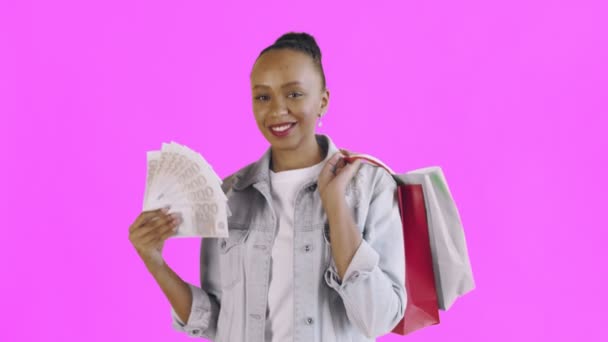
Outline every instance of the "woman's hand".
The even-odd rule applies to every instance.
[[[129,229],[129,239],[144,262],[149,270],[164,265],[162,254],[165,240],[176,233],[178,227],[181,222],[181,218],[178,213],[167,214],[168,208],[154,210],[141,212]]]
[[[326,210],[332,206],[344,200],[346,187],[358,170],[361,163],[358,159],[351,163],[345,162],[347,161],[343,158],[351,154],[345,150],[339,150],[342,152],[336,152],[326,163],[319,175],[318,180],[318,187],[323,206]]]

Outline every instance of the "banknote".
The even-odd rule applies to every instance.
[[[166,196],[171,193],[183,191],[183,187],[195,179],[199,181],[207,182],[207,180],[215,180],[221,185],[222,181],[213,170],[209,164],[197,153],[181,145],[172,142],[171,144],[164,144],[157,164],[154,177],[161,180],[155,182],[155,186],[151,191],[150,196],[156,199],[163,194]],[[226,198],[222,191],[219,196]]]
[[[144,209],[147,205],[147,202],[149,195],[153,182],[154,176],[158,167],[158,163],[160,159],[160,151],[148,151],[147,154],[147,165],[146,182],[144,196],[144,204],[143,202]]]
[[[197,203],[191,206],[175,208],[180,214],[183,220],[178,229],[178,233],[173,237],[228,237],[227,220],[226,206],[219,206],[215,203]]]
[[[170,206],[169,213],[179,213],[182,219],[175,237],[228,237],[227,219],[231,214],[227,204],[227,198],[221,188],[222,180],[215,172],[210,164],[197,152],[184,145],[172,141],[168,143],[162,143],[161,150],[147,152],[146,157],[147,167],[143,206],[144,211]]]

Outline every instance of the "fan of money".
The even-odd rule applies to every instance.
[[[169,213],[180,213],[182,220],[174,237],[228,237],[227,219],[230,213],[227,203],[227,199],[221,188],[222,180],[202,156],[186,146],[172,141],[168,143],[163,143],[160,151],[147,151],[147,172],[143,206],[144,211],[153,210],[170,205]]]

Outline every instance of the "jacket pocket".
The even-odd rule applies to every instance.
[[[234,286],[241,281],[243,272],[243,263],[244,245],[250,229],[230,229],[228,238],[218,238],[220,255],[221,277],[221,285],[223,290],[231,289]]]

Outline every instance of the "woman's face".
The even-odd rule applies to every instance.
[[[299,151],[302,146],[315,146],[310,144],[314,139],[316,119],[326,111],[330,92],[322,88],[321,76],[315,67],[312,58],[304,53],[287,49],[269,50],[260,56],[254,65],[250,76],[252,91],[253,110],[258,127],[274,149]]]

